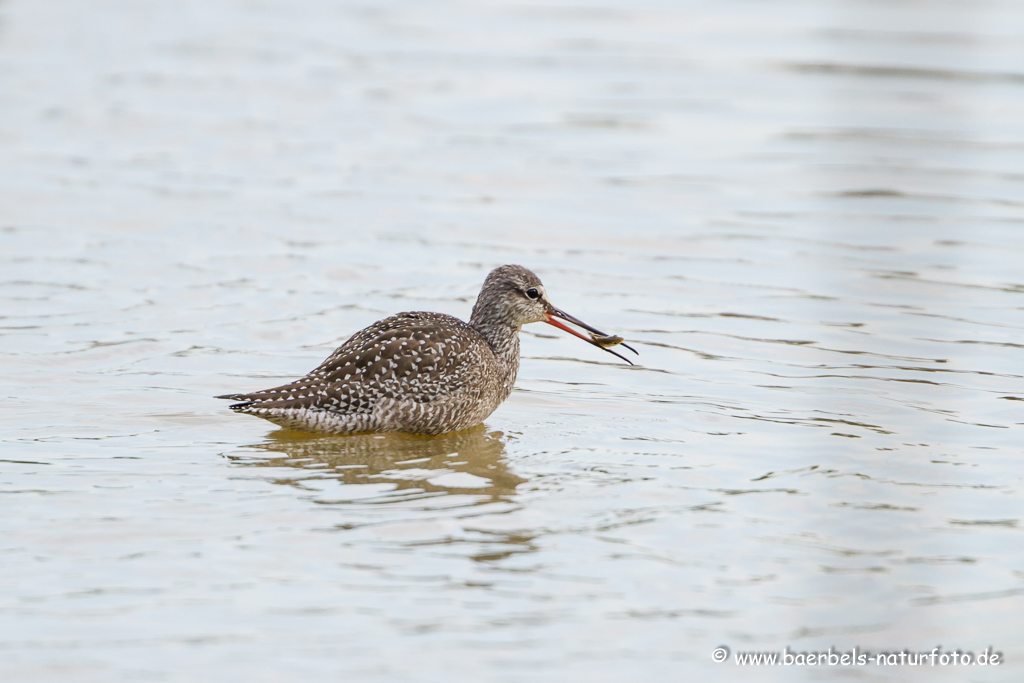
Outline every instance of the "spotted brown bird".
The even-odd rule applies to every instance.
[[[519,265],[505,265],[492,270],[486,277],[468,323],[446,314],[430,312],[405,312],[383,319],[355,334],[309,374],[289,384],[250,393],[229,394],[216,397],[238,401],[229,407],[237,412],[258,416],[286,428],[340,434],[368,432],[404,432],[431,436],[466,429],[482,422],[508,397],[514,384],[520,361],[518,333],[523,324],[545,321],[627,361],[631,361],[606,346],[620,342],[553,306],[538,276]],[[590,339],[560,321],[569,322],[593,333]]]

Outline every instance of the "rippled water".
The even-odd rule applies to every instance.
[[[149,3],[8,0],[0,5],[0,305],[0,671],[4,680],[680,681],[685,680],[1019,680],[1024,673],[1024,464],[1024,10],[1017,1],[484,3],[205,1]],[[603,329],[625,335],[642,353],[636,368],[549,328],[526,327],[517,391],[480,429],[435,439],[391,435],[337,438],[302,435],[230,411],[212,395],[261,388],[305,374],[354,331],[398,310],[436,310],[466,317],[486,271],[509,261],[535,269],[557,305]],[[1001,650],[1008,664],[997,668],[744,669],[711,661],[714,646],[733,649]]]

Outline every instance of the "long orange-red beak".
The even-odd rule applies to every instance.
[[[563,330],[593,345],[618,357],[631,365],[634,365],[629,359],[585,336],[568,326],[559,321],[558,317],[602,337],[609,336],[604,333],[572,316],[559,309],[553,309],[552,311],[545,313],[546,319],[544,322]],[[621,345],[638,355],[637,351],[623,342]]]

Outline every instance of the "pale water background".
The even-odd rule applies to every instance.
[[[1024,671],[1024,6],[1016,0],[454,2],[5,0],[0,3],[0,673],[2,681],[344,681],[1022,680]],[[486,271],[508,261],[534,268],[559,306],[604,330],[625,335],[643,355],[635,368],[544,325],[525,328],[518,388],[482,429],[446,438],[302,438],[230,411],[212,395],[268,387],[306,373],[355,330],[398,310],[438,310],[466,317]],[[718,644],[736,651],[834,648],[1001,651],[1008,663],[997,669],[831,668],[741,670],[710,658]]]

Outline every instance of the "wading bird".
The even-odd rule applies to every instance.
[[[492,270],[485,279],[468,323],[446,314],[430,312],[404,312],[377,322],[352,336],[313,371],[294,382],[266,390],[216,397],[238,401],[229,407],[237,412],[258,416],[286,428],[340,434],[368,432],[402,432],[425,435],[437,435],[476,426],[489,416],[510,394],[518,371],[520,359],[518,334],[523,324],[545,321],[629,362],[626,358],[607,347],[622,344],[622,338],[605,334],[553,306],[538,276],[519,265],[505,265]],[[592,333],[588,338],[560,321],[571,323]]]

